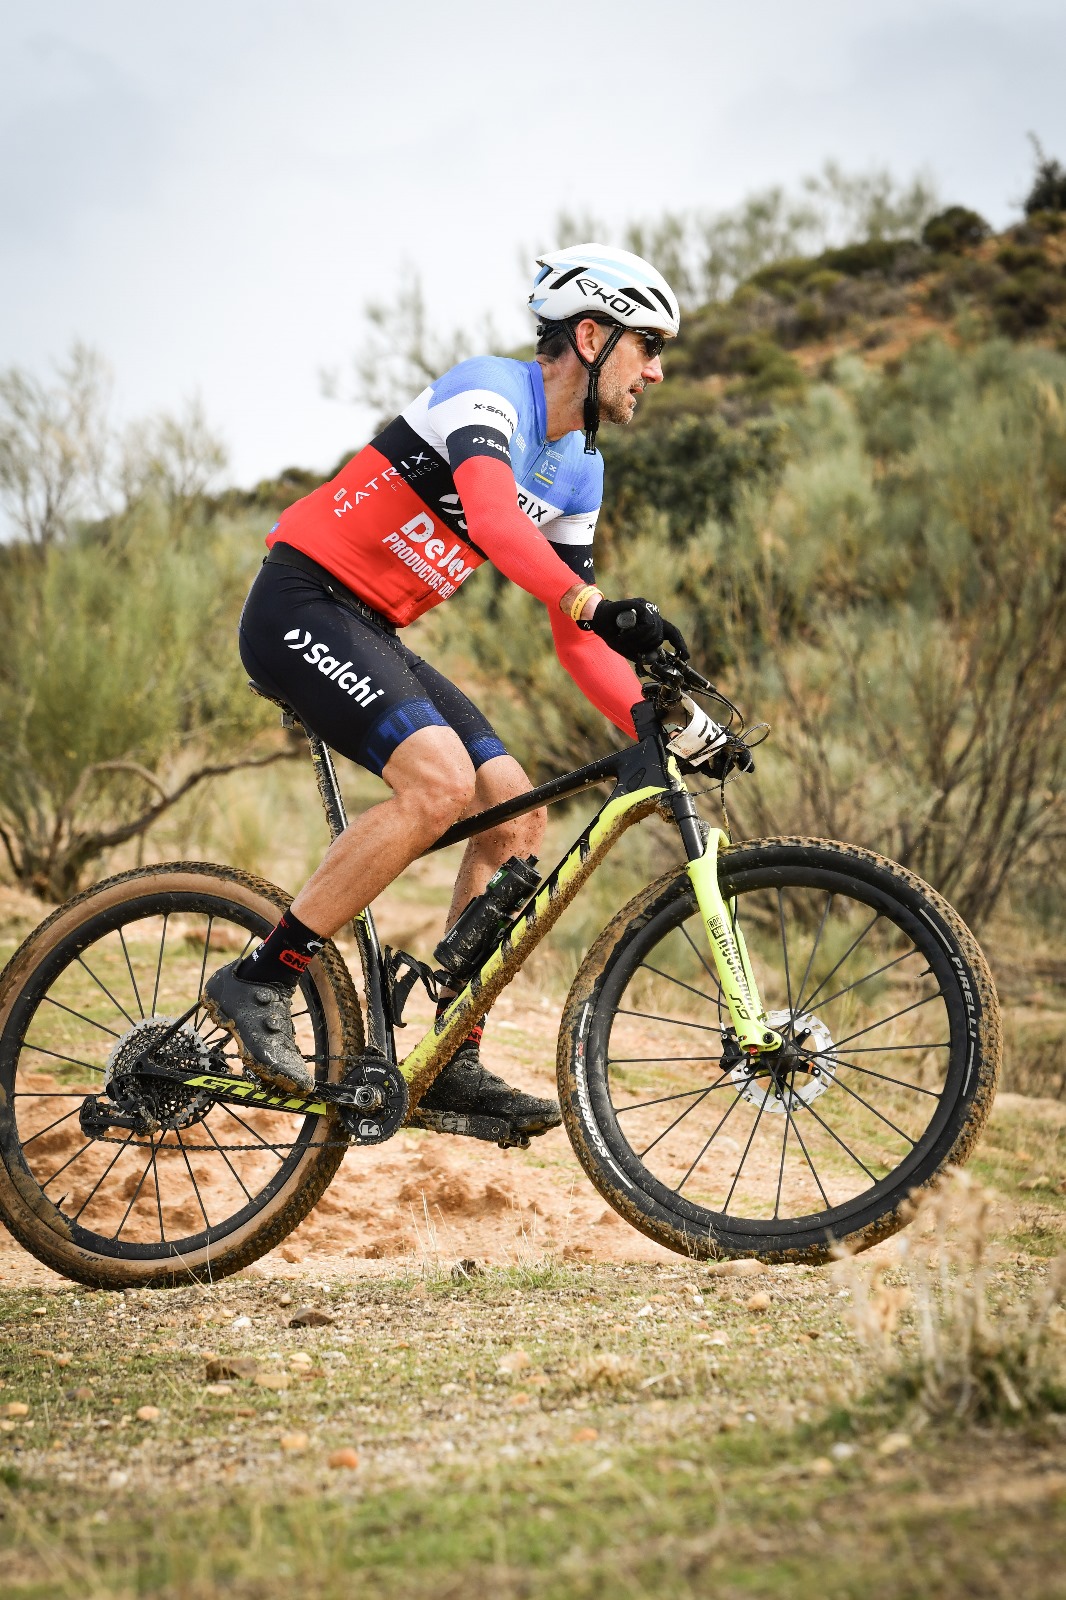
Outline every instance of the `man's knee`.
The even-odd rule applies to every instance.
[[[443,832],[471,806],[475,793],[475,773],[469,757],[457,735],[449,728],[432,727],[419,730],[398,746],[383,770],[383,776],[414,823],[431,832]]]

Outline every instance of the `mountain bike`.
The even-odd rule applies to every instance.
[[[276,1246],[312,1210],[351,1147],[382,1142],[408,1123],[427,1087],[627,829],[656,813],[676,829],[685,860],[646,886],[607,926],[583,959],[563,1008],[556,1057],[565,1130],[587,1176],[609,1205],[644,1235],[693,1258],[752,1256],[775,1262],[823,1262],[835,1248],[865,1249],[903,1225],[910,1195],[970,1155],[993,1103],[1002,1041],[995,987],[978,943],[947,901],[907,869],[867,850],[822,839],[774,838],[737,843],[703,820],[668,741],[667,719],[683,695],[723,706],[730,760],[752,740],[738,712],[692,668],[664,650],[641,664],[644,698],[635,711],[637,742],[453,826],[433,847],[438,850],[517,815],[609,781],[611,794],[552,872],[534,885],[443,1013],[401,1060],[395,1037],[412,984],[433,974],[415,955],[380,947],[370,908],[354,920],[363,1001],[337,946],[330,940],[302,977],[293,1011],[299,1046],[316,1071],[314,1095],[285,1095],[244,1073],[231,1040],[209,1020],[199,1001],[206,974],[267,934],[290,897],[249,872],[196,861],[147,866],[111,877],[62,906],[25,940],[0,977],[0,1215],[19,1242],[54,1270],[94,1287],[167,1286],[230,1275]],[[332,836],[348,824],[330,751],[304,727]],[[496,1119],[423,1115],[438,1132],[508,1141]]]

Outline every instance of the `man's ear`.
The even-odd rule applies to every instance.
[[[594,360],[603,344],[607,331],[592,318],[584,318],[575,327],[575,336],[580,353],[589,361]]]

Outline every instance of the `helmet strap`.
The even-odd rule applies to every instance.
[[[626,330],[625,326],[620,324],[600,324],[611,328],[602,348],[594,361],[590,363],[580,351],[576,338],[576,332],[570,321],[564,321],[563,326],[568,340],[577,357],[589,374],[584,405],[585,454],[595,453],[599,419],[598,379],[601,368]]]

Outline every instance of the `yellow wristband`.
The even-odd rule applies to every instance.
[[[571,605],[569,613],[572,621],[577,622],[585,605],[592,596],[596,596],[602,600],[603,594],[596,585],[585,585],[578,593]]]

